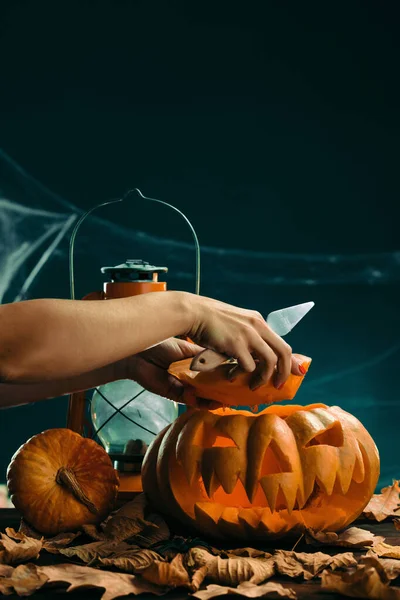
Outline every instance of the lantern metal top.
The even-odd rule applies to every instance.
[[[160,273],[168,273],[168,267],[157,266],[151,265],[147,262],[140,259],[127,259],[125,263],[111,267],[102,267],[101,272],[109,277],[113,282],[130,281],[148,281],[153,279],[153,274]]]

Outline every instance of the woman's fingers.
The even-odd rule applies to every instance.
[[[250,380],[250,389],[255,390],[265,383],[270,380],[274,373],[278,360],[278,358],[274,351],[261,339],[259,346],[255,351],[257,356],[257,366]]]
[[[291,373],[298,376],[304,376],[307,370],[304,365],[312,360],[308,357],[303,355],[291,354],[289,366],[290,371],[287,375],[287,371],[282,374],[279,370],[279,362],[276,355],[272,352],[270,355],[269,362],[265,360],[255,359],[256,364],[256,368],[250,380],[250,388],[254,391],[259,387],[273,378],[274,387],[281,387]],[[235,363],[227,373],[227,377],[230,381],[234,381],[244,371],[239,364]],[[287,370],[287,365],[284,366]],[[282,384],[283,377],[284,379]]]

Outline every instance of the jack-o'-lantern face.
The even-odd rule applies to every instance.
[[[303,407],[273,405],[257,415],[244,411],[221,409],[215,411],[188,411],[157,437],[146,455],[142,472],[144,489],[154,506],[160,511],[213,536],[220,537],[266,538],[311,528],[334,531],[346,526],[360,514],[374,492],[379,474],[379,456],[372,438],[357,419],[339,408],[320,404]]]

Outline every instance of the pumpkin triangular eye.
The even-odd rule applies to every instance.
[[[306,448],[311,446],[322,445],[330,446],[335,447],[339,447],[343,446],[344,442],[344,438],[342,426],[339,422],[335,422],[332,426],[321,432],[320,432],[308,442],[305,446]]]

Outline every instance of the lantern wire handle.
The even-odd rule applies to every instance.
[[[75,240],[78,230],[83,222],[91,213],[100,208],[115,203],[122,202],[134,193],[136,193],[139,198],[164,205],[172,209],[180,215],[189,227],[193,237],[195,248],[196,273],[195,274],[195,292],[198,296],[200,292],[200,247],[197,235],[193,226],[184,213],[174,206],[162,200],[157,199],[144,196],[138,188],[135,188],[125,193],[123,197],[98,204],[84,213],[77,222],[71,234],[69,248],[69,268],[70,290],[70,296],[73,301],[75,298],[75,283],[74,260],[74,254]]]

